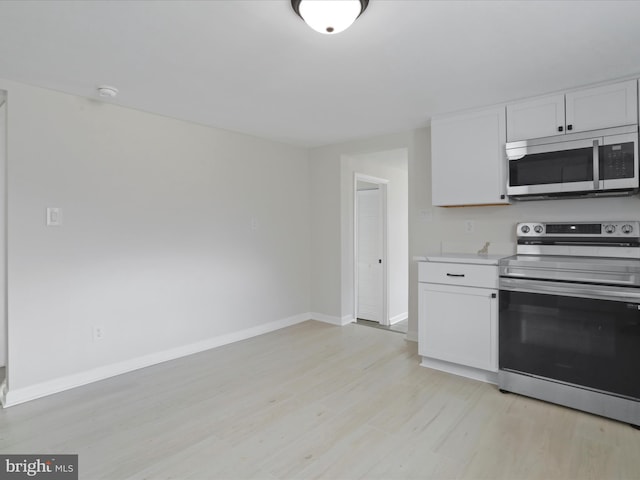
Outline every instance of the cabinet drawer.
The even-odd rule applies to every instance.
[[[498,267],[494,265],[484,265],[453,263],[420,262],[419,267],[419,282],[426,282],[430,283],[488,288],[496,289],[498,286]]]

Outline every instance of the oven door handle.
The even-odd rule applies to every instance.
[[[591,299],[618,301],[633,303],[640,303],[640,289],[636,288],[626,288],[618,286],[599,285],[578,283],[571,283],[525,279],[520,279],[500,277],[499,284],[500,290],[528,293],[533,293],[546,294],[558,296],[566,296]]]

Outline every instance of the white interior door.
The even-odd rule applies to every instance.
[[[382,196],[379,188],[368,190],[358,190],[357,195],[357,231],[358,273],[358,306],[357,317],[361,319],[382,322],[383,318],[383,267],[382,263],[383,243],[382,216]]]

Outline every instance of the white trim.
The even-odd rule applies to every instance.
[[[8,318],[8,253],[7,222],[8,182],[7,178],[8,158],[8,116],[7,91],[0,91],[0,184],[2,187],[0,193],[0,327],[1,331],[0,338],[0,366],[5,367],[5,377],[4,382],[8,384],[9,331]],[[0,399],[2,395],[0,391]]]
[[[112,364],[18,389],[14,390],[7,390],[5,381],[0,388],[0,400],[4,408],[8,407],[84,385],[111,377],[200,352],[246,339],[310,320],[312,314],[304,313],[246,329],[215,337],[206,340]]]
[[[405,312],[390,318],[389,323],[390,321],[390,325],[393,325],[407,319],[408,317],[408,312]]]
[[[479,369],[430,358],[426,357],[422,357],[421,366],[468,378],[485,382],[485,383],[498,384],[498,373]]]
[[[417,343],[418,341],[418,332],[410,331],[408,331],[405,336],[405,340],[415,342]]]
[[[4,408],[5,406],[5,402],[7,391],[7,384],[6,377],[5,379],[0,386],[0,403],[1,403]]]
[[[354,172],[356,183],[358,179],[359,180],[369,183],[378,184],[388,184],[390,180],[377,177],[376,177],[369,175],[356,172]],[[356,189],[357,187],[357,182],[356,184]]]
[[[347,324],[352,323],[356,322],[357,319],[350,314],[349,314],[342,317],[342,326],[349,325]]]
[[[332,316],[320,313],[314,312],[309,313],[311,319],[325,323],[338,326],[344,326],[354,321],[352,315],[347,315],[341,318],[336,316]]]

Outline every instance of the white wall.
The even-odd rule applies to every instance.
[[[6,102],[6,95],[4,91],[0,91],[0,367],[6,366],[6,344],[7,340],[6,333],[7,328],[6,315],[6,238],[5,223],[6,201],[6,111],[7,107]]]
[[[418,263],[412,260],[414,256],[424,255],[425,251],[429,249],[430,242],[436,244],[439,233],[431,221],[425,221],[426,214],[432,214],[431,193],[431,179],[430,152],[431,148],[430,129],[426,128],[414,131],[414,145],[415,153],[409,159],[409,256],[410,260],[409,267],[409,317],[407,338],[417,342],[418,338]]]
[[[353,205],[354,199],[353,184],[355,172],[388,180],[387,189],[388,237],[388,260],[387,264],[389,280],[389,318],[398,320],[406,318],[408,311],[408,163],[408,152],[406,148],[359,155],[345,155],[342,159],[342,180],[345,190],[343,197],[343,203],[342,214],[347,216],[349,223],[347,235],[353,238],[354,232]],[[344,262],[351,264],[353,273],[353,246],[350,252],[345,252]],[[353,303],[352,292],[345,283],[345,291]],[[353,274],[351,280],[353,286]]]
[[[239,332],[256,332],[308,318],[310,301],[309,278],[309,170],[306,150],[2,80],[0,88],[8,91],[8,268],[9,340],[8,367],[9,403],[113,374],[131,367],[182,354],[234,337]],[[63,226],[45,227],[45,207],[63,208]],[[93,341],[93,326],[104,327],[105,339]]]

